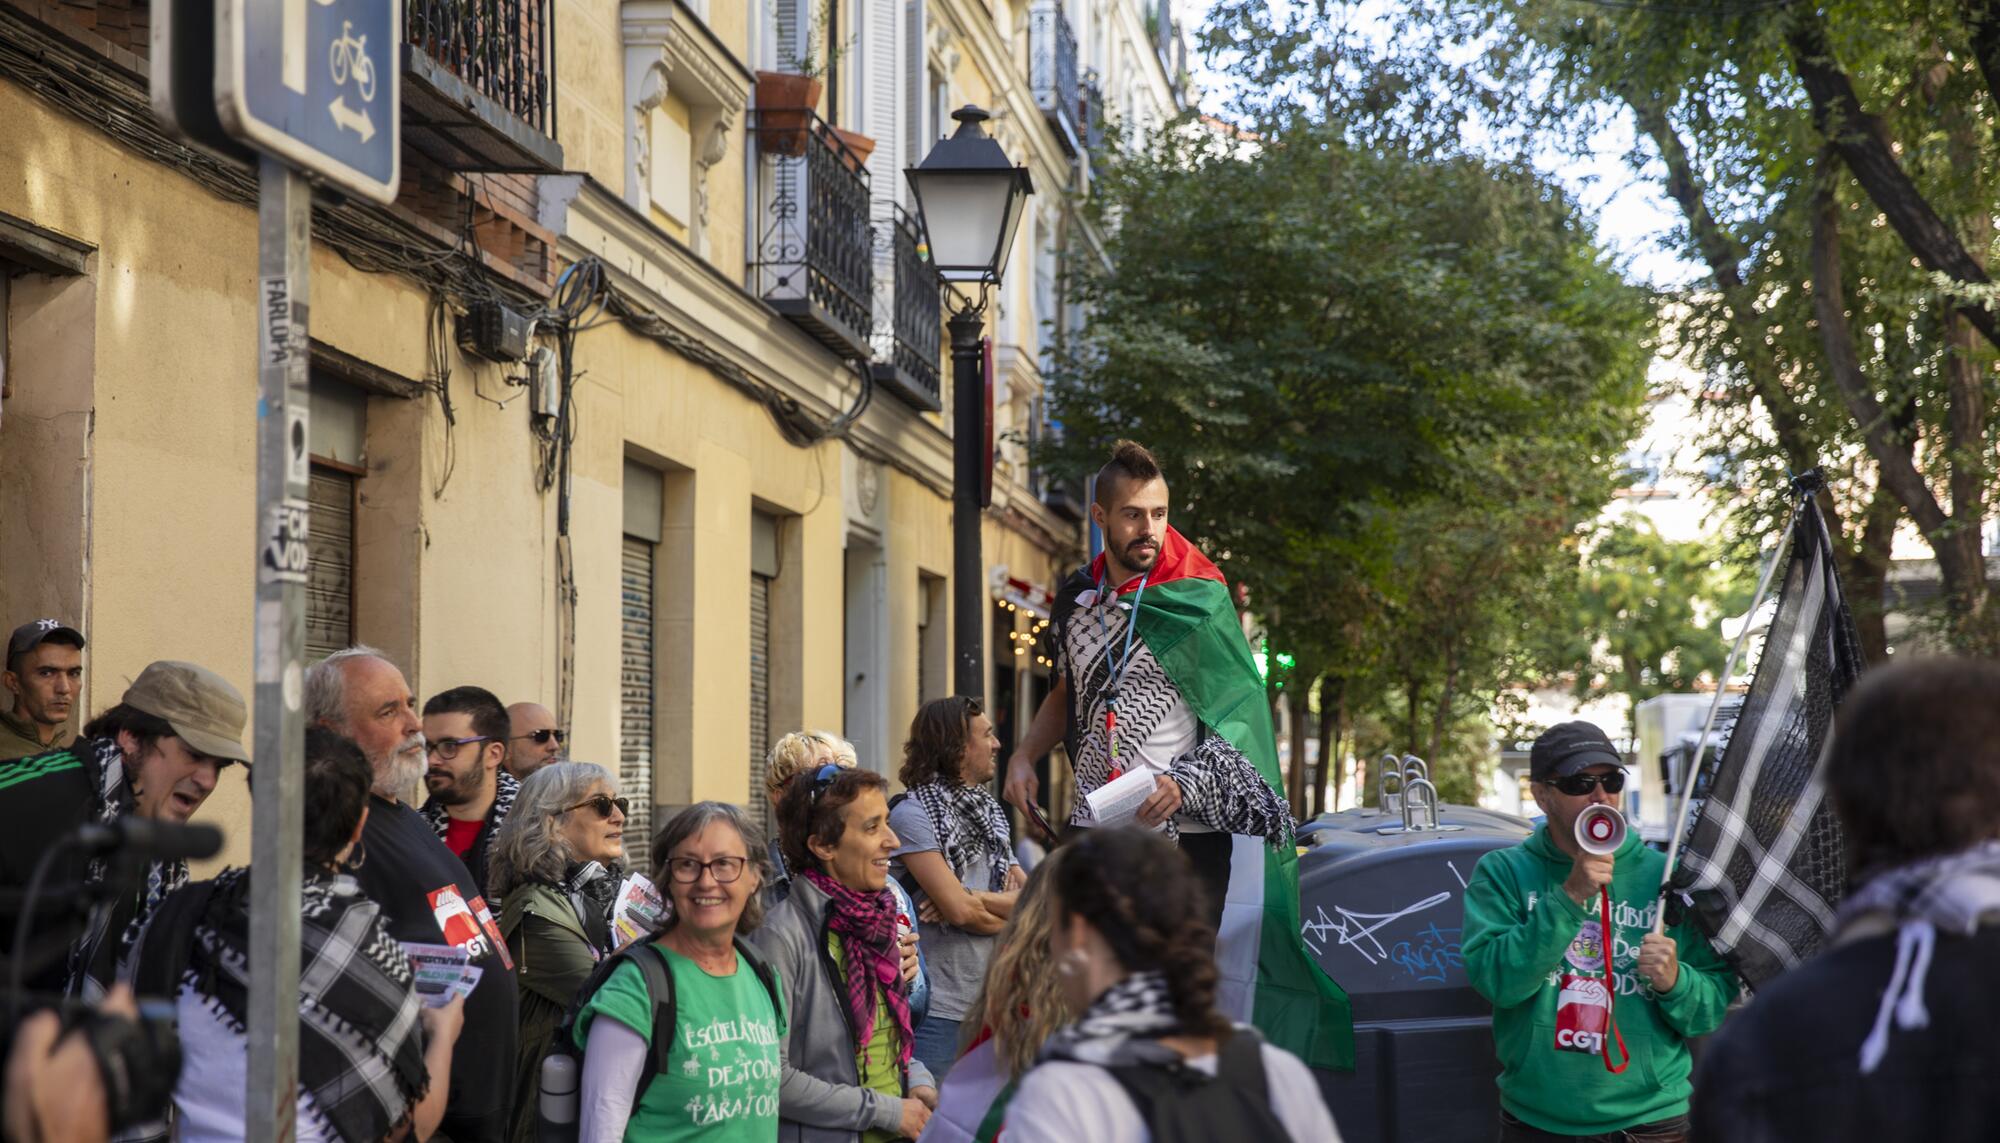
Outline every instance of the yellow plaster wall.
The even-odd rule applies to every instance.
[[[565,167],[570,171],[586,173],[620,194],[624,189],[624,70],[619,0],[561,0],[555,6],[558,140],[564,148]],[[725,5],[743,0],[722,0]]]

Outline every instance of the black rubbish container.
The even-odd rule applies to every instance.
[[[1481,855],[1517,844],[1533,830],[1528,820],[1477,808],[1445,806],[1427,814],[1420,791],[1411,788],[1413,815],[1356,809],[1321,816],[1303,841],[1312,847],[1300,856],[1302,933],[1309,949],[1350,998],[1356,1035],[1356,1068],[1352,1073],[1318,1072],[1320,1083],[1345,1143],[1482,1143],[1497,1135],[1499,1069],[1491,1034],[1490,1005],[1469,985],[1460,954],[1465,888]]]

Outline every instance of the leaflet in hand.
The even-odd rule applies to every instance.
[[[634,871],[620,886],[612,916],[612,925],[618,948],[656,932],[669,912],[670,906],[654,884],[644,875]]]
[[[1098,825],[1108,827],[1123,825],[1133,821],[1139,808],[1156,791],[1158,774],[1142,766],[1129,771],[1087,795],[1086,800]]]
[[[469,996],[481,978],[482,968],[469,963],[470,958],[466,950],[448,945],[405,942],[402,947],[410,958],[415,988],[422,1006],[430,1008],[442,1007],[458,996]]]

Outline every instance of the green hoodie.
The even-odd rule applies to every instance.
[[[1689,1109],[1691,1060],[1684,1040],[1717,1029],[1737,988],[1736,979],[1689,917],[1667,931],[1677,944],[1681,968],[1672,990],[1658,994],[1636,972],[1637,951],[1655,916],[1666,858],[1630,833],[1615,857],[1611,895],[1616,993],[1613,1015],[1631,1059],[1626,1072],[1610,1074],[1601,1056],[1554,1048],[1560,974],[1603,975],[1599,907],[1579,907],[1561,888],[1574,862],[1552,842],[1546,824],[1518,846],[1488,853],[1480,860],[1466,890],[1462,956],[1471,984],[1494,1005],[1493,1032],[1502,1069],[1498,1084],[1504,1109],[1533,1128],[1564,1135],[1589,1135],[1615,1131],[1684,1114]]]

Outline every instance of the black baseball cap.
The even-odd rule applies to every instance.
[[[1595,765],[1625,766],[1625,761],[1602,729],[1592,722],[1577,720],[1559,724],[1547,730],[1534,741],[1530,753],[1530,779],[1545,782],[1573,775]]]
[[[16,658],[49,641],[72,645],[79,649],[86,647],[85,639],[79,631],[54,618],[44,618],[28,622],[16,628],[9,639],[6,661],[10,669]]]

